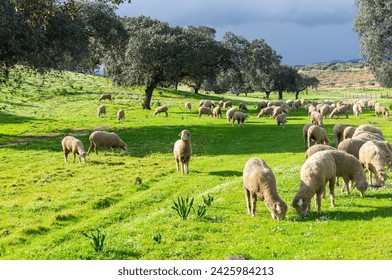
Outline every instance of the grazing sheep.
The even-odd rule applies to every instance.
[[[375,107],[375,113],[378,118],[381,115],[387,118],[389,117],[389,112],[387,108],[381,105],[379,105]]]
[[[323,104],[320,109],[320,113],[323,118],[327,116],[329,115],[327,114],[330,114],[332,110],[331,111],[331,106],[326,104]]]
[[[156,115],[164,112],[166,117],[168,117],[168,107],[166,106],[160,106],[158,107],[157,107],[153,114],[153,116],[157,116]]]
[[[368,186],[366,179],[365,173],[361,163],[356,157],[347,153],[343,151],[337,150],[332,151],[322,151],[331,154],[335,160],[336,170],[336,177],[342,177],[344,182],[342,189],[342,193],[346,188],[349,195],[350,193],[350,188],[353,188],[353,185],[359,191],[362,197],[364,197],[365,192]]]
[[[110,100],[108,101],[112,102],[112,95],[110,94],[102,94],[99,99],[99,101],[104,100]]]
[[[331,120],[335,115],[338,118],[340,114],[345,114],[346,118],[348,118],[348,115],[349,107],[345,105],[342,105],[334,109],[333,110],[330,115]]]
[[[206,100],[200,100],[198,105],[199,107],[203,106],[203,105]]]
[[[82,158],[83,162],[86,162],[86,154],[83,143],[79,140],[72,136],[67,136],[63,138],[61,143],[63,152],[64,152],[64,158],[65,162],[68,162],[67,159],[69,153],[72,152],[74,156],[74,161],[75,163],[76,154],[80,155],[79,156],[79,162],[80,162]]]
[[[267,107],[267,103],[266,101],[262,101],[257,104],[257,109],[259,113],[262,109]]]
[[[356,128],[352,126],[349,126],[345,127],[345,128],[343,132],[343,140],[345,139],[352,138],[352,137],[355,132]]]
[[[247,104],[241,103],[239,105],[239,110],[244,111],[248,111],[248,109],[246,105]]]
[[[236,108],[230,108],[230,109],[226,111],[226,118],[229,123],[232,119],[234,114],[237,110]]]
[[[328,153],[318,152],[313,155],[306,160],[301,169],[300,176],[301,181],[299,189],[293,198],[292,205],[300,216],[306,216],[310,211],[310,203],[313,196],[315,197],[317,208],[317,213],[321,215],[321,198],[325,191],[325,187],[328,181],[329,183],[331,207],[334,207],[334,186],[336,178],[336,167],[334,157]]]
[[[363,140],[368,141],[374,140],[383,141],[385,140],[383,136],[380,136],[379,134],[368,132],[362,131],[357,135],[353,136],[352,139],[359,139]]]
[[[309,147],[307,145],[308,131],[309,127],[313,126],[315,124],[305,124],[303,128],[303,140],[305,149]]]
[[[276,117],[278,128],[280,125],[281,123],[283,128],[284,129],[287,122],[286,114],[284,113],[280,114]]]
[[[179,133],[180,139],[175,142],[173,151],[175,162],[176,160],[176,165],[177,171],[180,171],[180,164],[181,162],[181,166],[182,174],[186,173],[187,175],[189,172],[189,163],[191,156],[192,152],[191,143],[191,136],[189,131],[187,130],[183,130]]]
[[[312,141],[316,144],[328,144],[329,142],[329,138],[328,140],[327,135],[325,129],[319,126],[315,125],[311,126],[310,126],[307,132],[308,149],[311,145],[312,147]]]
[[[103,106],[99,106],[97,110],[97,114],[100,118],[101,115],[106,115],[106,107],[102,105]]]
[[[283,113],[283,107],[279,106],[280,107],[275,107],[271,116],[272,119],[274,119],[279,115]]]
[[[359,159],[359,150],[362,146],[362,145],[366,143],[366,140],[347,138],[349,139],[345,139],[341,142],[339,144],[337,148],[340,150],[352,155]]]
[[[215,107],[213,103],[209,100],[205,100],[202,105],[203,106],[198,106],[201,107],[207,107],[211,109],[211,107]]]
[[[102,146],[102,147],[106,147],[105,154],[106,156],[109,146],[113,152],[113,148],[118,148],[124,151],[125,153],[128,149],[128,146],[124,143],[118,135],[112,132],[100,131],[95,131],[89,136],[90,144],[87,154],[89,155],[91,151],[92,147],[94,147],[94,150],[98,156],[98,148]]]
[[[345,127],[343,124],[335,124],[333,128],[333,132],[335,144],[336,148],[343,139],[343,134]]]
[[[265,116],[270,115],[272,119],[272,116],[275,108],[277,107],[274,106],[273,107],[269,107],[263,108],[260,112],[259,111],[258,118]]]
[[[212,115],[213,113],[213,117],[219,118],[218,117],[222,118],[221,107],[219,104],[218,106],[216,106],[213,110]]]
[[[356,117],[359,117],[360,114],[362,114],[363,109],[361,105],[359,103],[355,103],[353,106],[353,112]]]
[[[199,107],[198,110],[198,115],[199,119],[203,114],[209,115],[207,116],[212,116],[212,112],[211,108],[202,106],[203,107]]]
[[[274,174],[265,161],[259,158],[253,158],[248,160],[243,170],[243,184],[245,192],[246,201],[248,213],[255,217],[257,196],[263,202],[269,210],[273,218],[280,220],[284,220],[288,208],[286,203],[282,200],[278,194],[276,186],[276,180]]]
[[[230,101],[226,101],[225,103],[224,101],[223,108],[229,108],[230,107],[231,109],[232,105],[232,102]]]
[[[375,174],[376,180],[376,187],[380,186],[386,181],[387,177],[384,167],[386,160],[386,155],[384,151],[377,145],[373,141],[369,141],[362,145],[359,151],[359,160],[365,167],[368,172],[369,184],[372,185],[372,174]]]
[[[311,121],[312,123],[317,125],[321,127],[323,126],[323,117],[319,112],[315,111],[314,110],[311,114]]]
[[[328,145],[320,144],[316,144],[307,149],[307,150],[305,154],[305,158],[309,158],[311,156],[315,153],[322,151],[331,150],[335,150],[337,149],[333,147]]]
[[[233,116],[232,121],[232,126],[234,126],[235,121],[237,121],[239,126],[243,127],[244,125],[244,121],[248,119],[248,115],[247,115],[242,112],[236,111]]]
[[[123,109],[119,109],[121,110],[118,110],[117,115],[117,119],[118,121],[125,120],[125,113]]]
[[[307,113],[309,117],[310,117],[313,112],[316,111],[316,107],[312,105],[309,105],[307,108]]]
[[[186,102],[184,106],[185,106],[185,111],[186,109],[189,113],[191,110],[192,106],[190,102]]]
[[[376,133],[382,136],[383,136],[383,134],[380,128],[370,125],[361,125],[356,128],[355,132],[352,137],[354,137],[364,131],[374,133]]]

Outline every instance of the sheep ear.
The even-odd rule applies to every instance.
[[[301,198],[298,202],[298,206],[302,206],[303,204],[303,199]]]
[[[276,204],[276,209],[277,213],[281,214],[282,212],[281,208],[280,208],[279,204]]]

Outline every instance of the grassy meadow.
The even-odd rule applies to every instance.
[[[243,255],[246,259],[297,260],[366,260],[379,259],[388,260],[392,258],[392,200],[391,179],[381,188],[368,188],[365,199],[354,189],[350,196],[336,188],[336,207],[331,209],[328,197],[322,201],[322,215],[318,216],[313,204],[310,216],[300,218],[291,206],[284,221],[273,220],[263,202],[258,201],[256,218],[247,214],[242,183],[242,170],[247,160],[253,157],[263,157],[276,176],[279,194],[289,206],[299,186],[299,172],[305,160],[301,127],[309,121],[304,108],[289,114],[287,128],[277,128],[276,121],[268,118],[258,119],[255,104],[264,98],[262,93],[237,96],[233,95],[197,94],[160,88],[154,92],[152,103],[153,110],[160,104],[169,106],[169,116],[153,116],[151,111],[142,110],[143,88],[114,87],[106,78],[70,73],[39,76],[26,72],[13,72],[9,84],[0,86],[0,191],[0,259],[26,260],[41,259],[133,259],[150,260],[163,259],[202,260],[225,259],[233,255]],[[61,147],[62,136],[74,132],[88,150],[90,133],[97,129],[115,131],[129,146],[128,154],[116,151],[105,156],[102,147],[98,155],[91,153],[85,163],[73,162],[73,156],[69,155],[69,164],[64,162]],[[197,105],[200,99],[231,100],[236,106],[241,102],[248,104],[250,118],[243,128],[229,124],[226,120],[197,115]],[[333,146],[332,126],[338,122],[348,125],[372,124],[381,128],[387,140],[392,141],[392,129],[390,119],[376,118],[373,111],[366,111],[359,117],[325,119],[324,125]],[[184,175],[176,171],[172,151],[179,132],[187,128],[192,136],[193,155],[190,164],[190,174]],[[183,221],[172,207],[180,197],[193,197],[195,210],[203,205],[203,198],[209,196],[215,198],[200,218],[194,210]],[[348,92],[342,91],[299,94],[307,100],[340,99],[341,95],[362,95],[369,91],[352,89]],[[99,249],[91,244],[97,228],[106,238]],[[101,93],[113,93],[114,103],[97,101]],[[107,105],[107,116],[99,118],[95,113],[99,104]],[[389,106],[391,101],[380,98],[384,90],[371,90],[383,105]],[[121,108],[125,109],[125,121],[120,123],[116,119],[116,111]],[[184,111],[184,101],[190,101],[193,107],[192,112]],[[285,100],[295,98],[292,94],[284,93]],[[273,101],[277,95],[271,95]]]

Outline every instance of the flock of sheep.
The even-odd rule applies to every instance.
[[[282,123],[283,129],[287,121],[286,116],[292,111],[304,106],[312,122],[303,126],[303,134],[304,146],[307,150],[305,154],[306,160],[300,171],[300,186],[292,201],[291,205],[301,217],[310,213],[311,198],[315,197],[315,203],[317,207],[317,213],[321,215],[321,198],[325,197],[327,182],[329,187],[331,207],[335,206],[334,188],[339,182],[339,176],[343,179],[342,192],[346,191],[350,195],[350,189],[355,187],[364,198],[367,187],[373,184],[372,178],[374,173],[376,182],[374,186],[378,187],[385,183],[388,177],[384,169],[386,165],[392,173],[392,146],[385,139],[382,132],[379,128],[369,125],[361,125],[357,127],[347,126],[337,123],[333,129],[334,140],[336,147],[330,146],[326,131],[323,127],[323,121],[324,117],[337,118],[343,114],[347,119],[349,110],[357,116],[362,113],[363,109],[374,109],[376,116],[390,116],[387,108],[372,100],[358,100],[351,103],[340,102],[336,103],[327,100],[319,104],[313,103],[309,105],[304,99],[292,101],[280,102],[269,102],[263,101],[258,103],[259,118],[269,116],[276,119],[278,126]],[[264,160],[260,158],[251,158],[246,164],[243,170],[243,183],[248,213],[255,217],[257,198],[264,201],[273,218],[284,219],[288,208],[287,204],[278,195],[274,173]],[[81,141],[72,136],[66,136],[62,141],[65,163],[70,152],[74,154],[74,163],[77,154],[80,160],[86,161],[86,157],[93,149],[98,154],[98,147],[106,147],[105,154],[109,148],[119,148],[126,152],[128,147],[115,132],[95,131],[89,136],[90,144],[87,154]],[[199,118],[204,114],[216,117],[222,117],[222,108],[226,108],[226,119],[233,124],[237,121],[241,127],[249,116],[243,112],[248,110],[246,104],[240,103],[238,109],[233,107],[231,101],[221,101],[217,104],[209,100],[201,100],[199,104],[198,113]],[[179,135],[180,139],[175,142],[173,150],[177,171],[181,169],[182,174],[189,173],[189,164],[192,153],[190,130],[182,130]],[[152,115],[164,113],[168,116],[168,106],[159,106]],[[191,111],[192,107],[190,103],[186,101],[184,110]],[[111,101],[111,95],[102,95],[99,100],[107,99]],[[118,114],[124,118],[124,110],[119,110]],[[98,109],[99,117],[101,110],[101,105]],[[368,172],[368,181],[364,173]]]

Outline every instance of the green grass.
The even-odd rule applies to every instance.
[[[153,110],[158,103],[169,106],[169,117],[160,116],[152,117],[152,111],[141,110],[142,88],[114,87],[104,78],[65,73],[64,75],[22,76],[22,82],[0,86],[0,142],[47,135],[60,135],[76,131],[87,149],[89,144],[88,136],[95,128],[104,128],[117,133],[130,146],[128,155],[117,151],[104,156],[102,149],[98,155],[90,154],[86,163],[64,163],[60,137],[0,146],[0,259],[206,259],[224,259],[232,255],[242,255],[249,259],[303,260],[308,259],[391,259],[392,196],[390,183],[379,189],[369,188],[363,200],[356,190],[349,196],[336,189],[336,208],[330,208],[328,198],[322,201],[322,216],[317,216],[314,206],[309,217],[300,218],[290,206],[285,221],[274,220],[262,202],[258,201],[256,218],[247,214],[242,184],[242,170],[247,160],[255,156],[263,158],[275,173],[280,195],[289,205],[299,186],[299,171],[305,160],[302,138],[302,126],[310,121],[303,108],[290,114],[286,129],[278,129],[275,121],[270,119],[258,119],[255,104],[264,97],[260,92],[246,96],[203,94],[196,95],[181,91],[157,89],[153,97]],[[200,99],[218,100],[223,98],[237,104],[242,101],[250,105],[250,118],[243,128],[233,127],[224,119],[197,118],[196,107]],[[172,150],[181,129],[189,129],[192,136],[193,156],[190,163],[190,175],[184,175],[176,171]],[[338,122],[348,125],[371,124],[381,127],[387,140],[392,140],[391,122],[387,119],[375,117],[372,111],[367,111],[358,118],[325,120],[325,127],[332,141],[332,126]],[[194,205],[202,204],[208,194],[215,198],[202,218],[192,211],[185,221],[171,208],[178,197],[194,197]],[[83,233],[95,232],[96,228],[106,237],[101,252],[96,252]],[[96,117],[99,94],[112,93],[115,97],[114,103],[100,102],[107,105],[107,117]],[[308,100],[331,98],[339,100],[338,92],[300,94]],[[115,116],[119,107],[125,110],[125,122],[118,123]],[[190,101],[194,109],[189,113],[183,109],[185,101]],[[389,107],[389,99],[379,99]],[[293,95],[285,93],[284,98],[292,99]]]

